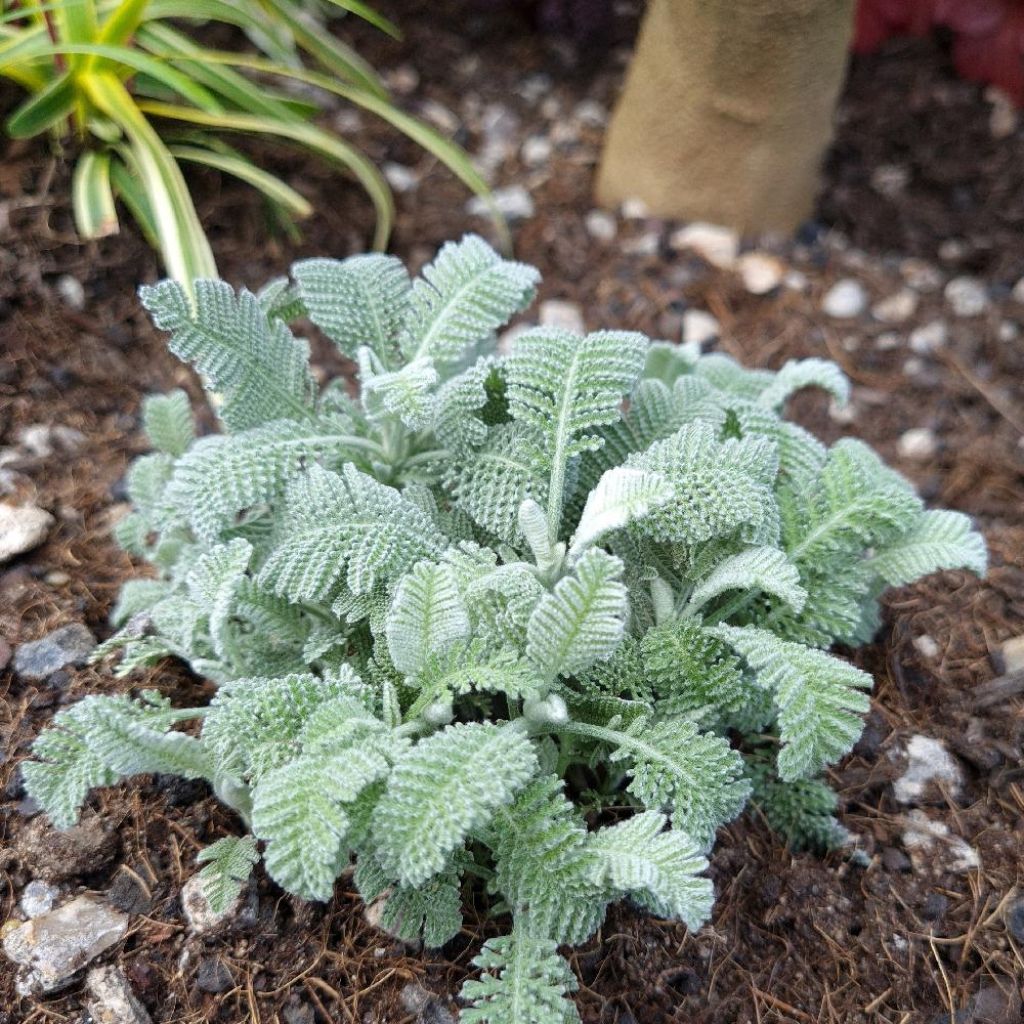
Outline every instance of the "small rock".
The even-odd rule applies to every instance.
[[[638,256],[647,256],[656,255],[660,249],[661,236],[659,231],[655,229],[650,229],[634,237],[628,238],[621,243],[620,249],[623,254]]]
[[[185,918],[191,930],[197,934],[207,934],[231,928],[249,926],[255,922],[258,905],[257,893],[251,885],[244,887],[235,902],[218,914],[213,911],[206,896],[200,876],[196,874],[187,881],[181,890],[181,903]]]
[[[311,1005],[300,1000],[293,996],[285,1005],[283,1012],[285,1024],[315,1024],[316,1016],[314,1009]]]
[[[926,634],[912,638],[912,643],[915,649],[924,657],[930,660],[934,660],[939,657],[941,650],[934,638]]]
[[[408,95],[412,93],[418,88],[420,81],[420,76],[417,70],[409,64],[403,64],[384,73],[384,81],[391,90],[400,95]]]
[[[1024,277],[1023,277],[1017,281],[1011,292],[1011,297],[1017,302],[1024,304]]]
[[[861,315],[867,306],[868,298],[866,291],[858,280],[847,278],[839,281],[830,288],[823,298],[821,308],[829,317],[848,319]]]
[[[440,998],[417,984],[411,982],[400,992],[400,1000],[402,1007],[407,1013],[416,1015],[417,1024],[456,1024],[453,1016]]]
[[[528,191],[521,184],[493,190],[491,197],[499,212],[510,220],[525,219],[533,216],[535,209],[533,201]],[[486,200],[479,196],[474,196],[467,204],[467,212],[475,216],[489,216],[491,208]]]
[[[134,993],[123,971],[118,966],[106,966],[91,969],[86,976],[86,987],[90,995],[86,1005],[95,1024],[151,1024],[151,1017]]]
[[[998,329],[998,337],[1001,342],[1011,342],[1016,340],[1019,336],[1021,332],[1020,327],[1017,323],[1011,320],[1001,320]]]
[[[751,295],[767,295],[779,287],[785,275],[785,268],[781,260],[770,254],[755,251],[743,254],[736,260],[736,267],[745,288]]]
[[[198,965],[196,980],[198,987],[203,991],[211,993],[221,993],[230,989],[234,983],[233,975],[229,967],[219,957],[205,957]]]
[[[894,847],[887,847],[882,850],[881,859],[882,863],[886,870],[895,873],[900,873],[912,871],[912,865],[910,859],[900,850]]]
[[[80,666],[86,664],[90,654],[97,644],[95,636],[82,624],[74,623],[56,630],[36,641],[24,644],[18,648],[14,658],[14,670],[21,678],[38,681],[67,666]]]
[[[935,892],[931,892],[926,899],[921,911],[921,916],[924,920],[932,922],[937,922],[941,920],[949,910],[949,899],[941,893]]]
[[[427,99],[422,104],[420,108],[422,116],[433,124],[443,132],[449,134],[453,134],[458,131],[460,124],[459,118],[448,108],[435,100]]]
[[[958,836],[952,834],[945,823],[929,819],[923,811],[914,809],[907,815],[902,839],[904,847],[908,850],[917,870],[933,869],[962,873],[978,868],[981,862],[977,852]]]
[[[74,310],[82,311],[85,307],[86,299],[84,287],[78,279],[66,273],[57,279],[56,286],[57,292],[65,303]]]
[[[925,325],[916,328],[909,334],[909,345],[912,351],[920,355],[927,355],[941,348],[947,343],[948,331],[945,321],[941,320],[934,320]]]
[[[910,173],[907,167],[899,165],[879,165],[871,174],[871,186],[877,192],[887,198],[895,198],[903,192],[910,179]]]
[[[1011,935],[1019,945],[1024,945],[1024,897],[1016,899],[1006,910],[1006,925]]]
[[[526,139],[520,149],[520,153],[523,163],[530,167],[538,167],[547,163],[551,158],[553,146],[549,138],[541,135],[534,135]]]
[[[918,734],[911,737],[906,746],[908,764],[904,774],[893,783],[893,792],[897,801],[904,804],[918,804],[925,801],[926,793],[931,783],[940,784],[955,800],[959,795],[962,784],[962,775],[960,767],[941,742],[933,738]]]
[[[1022,1003],[1018,984],[1013,978],[1005,978],[1002,984],[989,984],[982,987],[972,998],[969,1005],[970,1019],[975,1024],[1020,1024]]]
[[[901,457],[921,461],[929,459],[934,456],[938,448],[938,439],[932,430],[928,428],[914,428],[905,432],[899,439],[897,446],[898,451]]]
[[[898,348],[902,345],[902,339],[900,335],[894,332],[884,332],[876,337],[874,343],[875,349],[879,351],[889,351]]]
[[[16,555],[31,550],[44,541],[55,518],[47,512],[34,506],[15,506],[0,502],[0,566]]]
[[[573,111],[574,118],[583,124],[599,128],[604,126],[608,119],[608,110],[596,100],[588,99],[577,104]]]
[[[617,232],[617,225],[615,217],[606,211],[594,209],[588,212],[585,218],[585,225],[590,236],[600,241],[609,242],[615,239]]]
[[[909,288],[903,288],[875,304],[872,308],[872,314],[876,319],[886,323],[894,324],[903,323],[915,313],[918,305],[918,295]]]
[[[718,338],[720,334],[720,324],[715,317],[706,311],[695,309],[688,309],[683,313],[682,334],[682,339],[684,343],[702,346]]]
[[[624,200],[621,205],[621,213],[623,217],[628,220],[643,220],[648,218],[649,214],[649,208],[646,202],[637,197],[631,197]]]
[[[916,356],[912,356],[905,360],[902,367],[902,371],[904,375],[911,378],[920,376],[924,372],[925,364],[923,360]]]
[[[105,897],[110,904],[128,914],[147,914],[152,908],[152,894],[141,876],[124,865],[121,865],[113,881],[105,893]]]
[[[531,105],[535,104],[551,90],[553,83],[551,76],[543,72],[538,72],[527,76],[520,82],[516,90],[522,99]]]
[[[787,272],[784,278],[784,284],[788,289],[802,293],[807,289],[809,282],[807,277],[803,272],[796,270],[792,270]]]
[[[673,232],[669,240],[670,247],[675,251],[692,250],[710,264],[723,269],[730,269],[736,262],[739,246],[739,237],[736,231],[729,228],[704,222],[694,222]]]
[[[399,193],[406,193],[416,188],[419,183],[419,177],[413,168],[394,162],[388,162],[383,165],[382,170],[385,177],[392,189]]]
[[[19,859],[30,872],[37,877],[52,883],[62,882],[80,875],[89,875],[104,870],[116,856],[118,845],[117,834],[100,816],[88,810],[77,825],[64,830],[55,829],[45,817],[37,818],[20,832],[15,847]]]
[[[3,938],[3,949],[8,957],[23,967],[17,986],[19,993],[25,995],[54,991],[69,983],[75,974],[93,959],[118,942],[127,931],[128,918],[89,895],[82,895],[56,909],[7,931]]]
[[[900,262],[900,272],[908,286],[921,293],[931,293],[937,291],[941,288],[944,279],[942,273],[930,263],[913,257],[908,257]]]
[[[539,304],[538,315],[540,325],[569,331],[580,334],[585,333],[585,329],[582,310],[579,305],[573,302],[562,300],[546,300]]]
[[[848,425],[854,422],[857,416],[857,408],[854,402],[839,403],[834,397],[829,401],[828,412],[829,418],[834,422],[844,425]]]
[[[1024,670],[1024,634],[1004,641],[1000,647],[1001,665],[1001,672],[1009,674]]]
[[[957,317],[973,317],[983,314],[989,307],[989,298],[984,283],[975,278],[963,276],[952,279],[944,288],[944,297]]]
[[[44,458],[53,455],[55,451],[73,452],[80,448],[86,437],[79,431],[63,425],[41,424],[33,424],[22,428],[17,435],[18,444],[29,454],[35,457]]]
[[[984,97],[992,106],[989,116],[989,127],[992,137],[996,139],[1004,139],[1013,134],[1017,128],[1017,110],[1011,98],[1000,89],[994,86],[990,86],[985,90]]]
[[[968,254],[969,248],[967,244],[961,239],[946,239],[941,242],[938,249],[939,259],[946,263],[955,264],[963,261]]]
[[[27,918],[34,918],[47,913],[53,908],[60,891],[54,886],[42,880],[36,879],[28,883],[23,891],[18,905]]]

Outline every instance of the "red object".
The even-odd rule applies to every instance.
[[[890,37],[902,35],[923,36],[936,27],[946,28],[952,35],[952,58],[957,71],[962,77],[995,85],[1010,96],[1018,106],[1024,106],[1024,0],[860,0],[857,10],[853,48],[858,53],[872,52]]]

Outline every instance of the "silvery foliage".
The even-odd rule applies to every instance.
[[[210,280],[196,283],[194,306],[175,282],[142,289],[142,300],[178,355],[196,365],[214,394],[223,432],[196,439],[188,400],[181,391],[147,400],[144,418],[155,452],[136,461],[128,479],[135,510],[117,526],[124,547],[153,564],[154,575],[126,584],[114,614],[122,673],[173,655],[221,686],[208,707],[178,710],[158,695],[89,697],[59,714],[23,768],[27,788],[60,826],[72,824],[90,789],[139,772],[166,772],[208,780],[245,823],[246,835],[219,841],[201,856],[209,894],[219,907],[233,899],[260,854],[271,877],[301,898],[327,900],[348,863],[365,900],[382,900],[385,926],[440,946],[460,929],[463,876],[482,876],[513,928],[482,950],[464,1019],[493,1024],[573,1021],[572,974],[556,947],[585,940],[601,925],[607,905],[624,897],[695,928],[708,918],[713,895],[705,857],[718,827],[739,815],[753,788],[769,819],[805,843],[835,840],[834,799],[820,778],[857,740],[871,677],[827,651],[832,642],[863,643],[876,631],[880,591],[948,566],[985,571],[985,545],[963,514],[925,510],[910,486],[862,443],[848,438],[828,448],[779,413],[790,393],[814,385],[844,401],[848,384],[835,365],[811,358],[768,372],[617,330],[580,336],[544,326],[520,334],[504,356],[496,332],[531,301],[538,276],[533,268],[502,260],[476,236],[445,246],[416,281],[390,256],[305,260],[258,296]],[[305,315],[358,367],[358,397],[340,379],[318,388],[305,344],[288,326]]]

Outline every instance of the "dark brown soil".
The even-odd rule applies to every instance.
[[[577,126],[544,167],[525,168],[514,150],[498,169],[497,183],[528,185],[538,213],[516,230],[516,254],[545,273],[542,297],[578,301],[589,327],[617,325],[675,338],[687,303],[711,310],[724,326],[721,347],[753,365],[776,366],[793,355],[837,358],[854,381],[854,419],[837,422],[818,395],[799,401],[798,416],[830,441],[847,432],[866,439],[918,484],[929,501],[975,514],[990,543],[992,567],[986,581],[951,572],[887,595],[885,626],[876,643],[854,655],[878,680],[868,728],[856,751],[835,774],[846,825],[858,836],[871,864],[792,853],[751,816],[723,830],[711,864],[719,900],[712,923],[695,935],[620,907],[594,940],[571,956],[582,983],[578,1001],[586,1022],[929,1022],[947,1020],[992,986],[1020,996],[1024,956],[1005,925],[1005,910],[1024,888],[1024,701],[975,710],[971,691],[994,676],[990,653],[1024,629],[1023,346],[1011,330],[1024,316],[1005,288],[1022,273],[1024,133],[994,142],[987,133],[989,108],[977,88],[952,81],[940,52],[928,43],[903,44],[854,65],[820,210],[859,248],[809,228],[801,243],[776,249],[809,283],[765,298],[748,295],[735,277],[669,250],[666,224],[620,219],[615,242],[595,241],[584,225],[601,127],[572,120],[580,100],[611,104],[622,64],[617,50],[588,68],[561,45],[505,31],[510,22],[465,12],[454,2],[390,4],[407,32],[403,45],[371,41],[366,51],[382,69],[413,63],[422,81],[406,102],[414,111],[429,97],[471,123],[460,139],[476,150],[480,108],[502,103],[519,117],[515,141],[550,132],[552,112],[522,98],[522,79],[545,71],[562,120]],[[85,435],[77,450],[12,463],[15,499],[31,499],[58,516],[47,544],[0,570],[0,636],[13,647],[69,622],[83,622],[101,636],[119,585],[138,570],[108,536],[123,499],[120,482],[129,460],[143,449],[136,415],[144,393],[195,382],[168,354],[134,301],[136,285],[159,275],[154,256],[131,233],[87,247],[74,241],[67,205],[68,168],[42,146],[4,143],[0,187],[0,426],[6,446],[29,424],[60,424]],[[92,804],[111,829],[107,854],[63,884],[100,890],[133,909],[132,928],[116,954],[156,1023],[281,1022],[302,1002],[318,1021],[402,1021],[396,993],[413,980],[447,999],[458,990],[487,925],[471,910],[463,934],[441,952],[410,952],[367,924],[351,886],[343,880],[330,907],[301,905],[260,877],[256,922],[246,930],[204,941],[188,937],[177,900],[200,848],[237,825],[201,786],[146,778],[98,795]],[[261,204],[244,189],[201,176],[195,186],[226,279],[254,286],[282,272],[300,254],[344,255],[365,247],[371,220],[361,193],[318,164],[284,154],[267,155],[318,208],[299,243],[272,237]],[[119,682],[105,668],[84,668],[37,686],[0,672],[0,734],[7,757],[0,771],[0,920],[11,915],[24,882],[41,871],[37,818],[20,793],[14,765],[55,710],[85,694],[157,686],[177,701],[196,700],[207,690],[171,664]],[[900,862],[903,815],[890,790],[905,739],[918,732],[944,740],[966,770],[966,791],[927,808],[979,852],[981,867],[964,874]],[[947,271],[937,252],[948,237],[967,243],[955,269],[971,269],[993,286],[994,304],[986,315],[957,321],[938,292],[922,294],[917,313],[880,348],[875,340],[894,330],[865,317],[838,327],[820,312],[820,296],[838,276],[858,276],[877,299],[898,290],[914,255]],[[359,134],[373,156],[413,165],[423,176],[418,188],[400,197],[394,251],[418,264],[444,239],[488,225],[466,215],[464,191],[409,144],[368,123]],[[44,1000],[18,1000],[9,963],[0,962],[0,1024],[79,1020],[84,1005],[80,985]],[[910,329],[940,317],[951,324],[948,344],[930,357],[907,349]],[[912,426],[934,430],[938,453],[924,462],[901,458],[896,441]],[[894,163],[914,169],[904,194],[892,202],[871,189],[872,172]],[[218,995],[198,988],[199,965],[212,959],[227,965],[232,983]],[[81,281],[87,301],[79,312],[62,301],[56,280],[67,273]],[[930,636],[940,652],[929,659],[913,641]],[[636,253],[653,234],[655,252]]]

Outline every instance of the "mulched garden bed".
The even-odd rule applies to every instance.
[[[721,323],[720,347],[751,365],[778,366],[790,357],[817,355],[839,360],[855,384],[851,413],[830,409],[822,395],[801,397],[796,414],[825,439],[861,436],[914,481],[928,501],[974,514],[990,543],[992,568],[985,581],[950,572],[887,595],[885,625],[875,644],[853,655],[877,680],[868,727],[854,754],[834,774],[845,822],[867,857],[794,855],[752,815],[723,829],[711,865],[719,900],[712,922],[697,934],[619,907],[594,940],[571,955],[581,982],[579,1005],[587,1022],[892,1022],[1019,1020],[1024,953],[1024,701],[978,706],[974,690],[997,674],[991,657],[1005,639],[1024,633],[1024,290],[1010,291],[1024,271],[1024,131],[993,138],[989,105],[977,87],[954,81],[937,43],[897,43],[853,65],[819,214],[794,243],[762,242],[790,272],[787,285],[768,296],[751,295],[737,276],[671,247],[671,226],[645,218],[594,219],[589,192],[605,114],[613,99],[636,18],[621,14],[609,50],[579,59],[569,45],[525,34],[517,18],[451,2],[386,4],[407,32],[402,45],[357,33],[367,55],[403,89],[402,103],[442,122],[448,109],[468,127],[458,136],[472,152],[490,154],[496,186],[525,185],[537,212],[516,225],[516,253],[546,276],[540,297],[576,303],[588,327],[615,326],[678,339],[686,308],[708,309]],[[132,913],[130,931],[114,953],[155,1022],[245,1022],[412,1021],[418,1016],[406,986],[418,983],[450,1007],[488,924],[470,913],[463,934],[442,951],[411,951],[371,926],[344,878],[328,907],[292,901],[261,875],[248,925],[208,939],[190,936],[178,901],[198,849],[237,826],[203,786],[150,778],[98,794],[75,849],[59,848],[21,789],[15,765],[55,710],[85,694],[156,686],[176,701],[194,700],[209,688],[173,664],[119,681],[104,666],[62,670],[38,685],[0,671],[0,734],[7,757],[0,770],[0,920],[9,918],[30,878],[51,877],[69,892],[95,889]],[[0,479],[8,501],[32,501],[57,516],[45,545],[0,569],[0,666],[15,647],[74,621],[108,636],[107,614],[122,582],[140,571],[108,535],[123,505],[122,478],[130,459],[143,450],[137,415],[144,394],[196,382],[167,352],[133,297],[136,284],[159,276],[155,258],[132,234],[81,247],[70,227],[67,166],[41,147],[5,142],[0,171]],[[364,247],[371,217],[361,193],[325,168],[276,152],[265,155],[318,209],[298,243],[269,235],[265,211],[249,191],[199,175],[194,181],[224,277],[255,288],[303,254],[343,256]],[[363,118],[356,133],[374,155],[412,169],[415,186],[401,194],[393,250],[418,265],[444,240],[489,224],[466,213],[466,194],[414,147]],[[979,867],[954,872],[944,854],[911,857],[903,842],[909,808],[896,802],[891,783],[903,771],[906,742],[917,733],[943,741],[964,774],[962,790],[937,792],[921,810],[977,851]],[[80,984],[43,999],[18,999],[11,964],[0,962],[0,1024],[80,1020],[84,1001]],[[896,325],[868,315],[837,321],[821,311],[822,296],[841,278],[857,278],[875,302],[909,288],[916,308]],[[976,274],[987,297],[980,315],[955,316],[942,290],[949,277]],[[943,344],[909,343],[915,329],[943,323]],[[342,367],[320,343],[316,358],[333,373]],[[28,431],[39,423],[79,432]]]

